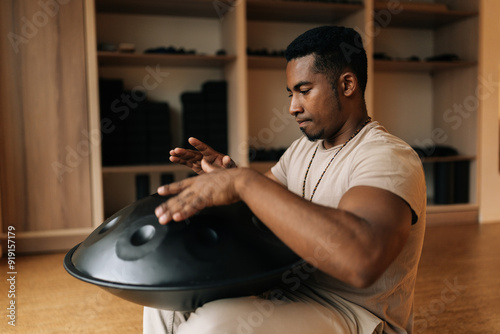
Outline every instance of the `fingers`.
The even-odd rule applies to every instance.
[[[227,155],[225,155],[222,160],[222,164],[224,168],[232,168],[236,167],[236,165],[232,159]]]
[[[205,157],[212,157],[214,154],[217,155],[217,153],[213,148],[201,141],[196,138],[192,137],[191,136],[188,140],[189,143]]]
[[[174,182],[169,184],[160,186],[157,190],[158,194],[164,196],[177,194],[179,193],[188,187],[194,182],[194,178],[188,178],[178,182]]]
[[[178,196],[173,198],[172,198],[167,201],[159,206],[155,210],[155,214],[158,219],[160,224],[165,224],[173,220],[176,221],[180,221],[185,219],[183,214],[179,211],[184,207],[185,202],[180,200],[182,199]]]
[[[166,224],[171,221],[182,221],[192,216],[207,206],[207,201],[204,201],[202,196],[190,189],[186,189],[182,185],[174,184],[168,186],[163,186],[158,189],[158,194],[174,194],[181,190],[183,190],[176,196],[171,198],[159,206],[155,210],[155,214],[158,218],[160,224]],[[174,187],[170,186],[174,185]]]
[[[172,220],[179,221],[186,219],[205,208],[216,205],[224,205],[233,203],[241,199],[240,198],[235,186],[235,176],[241,175],[241,171],[235,168],[231,169],[225,169],[218,165],[213,165],[203,159],[201,163],[208,173],[202,175],[190,178],[159,187],[158,192],[159,195],[176,195],[160,205],[155,210],[155,214],[161,224],[165,224]]]
[[[192,150],[188,150],[183,148],[175,148],[169,152],[171,156],[170,159],[173,162],[185,164],[191,163],[191,164],[202,159],[203,156],[200,152]]]
[[[221,168],[220,167],[216,167],[212,164],[207,161],[206,159],[202,159],[201,164],[201,166],[202,170],[206,173],[210,173],[217,169]]]

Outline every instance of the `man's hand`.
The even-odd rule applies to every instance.
[[[163,195],[178,195],[171,198],[156,208],[155,213],[159,220],[160,224],[165,224],[172,220],[177,221],[184,220],[192,216],[206,207],[230,204],[236,202],[240,199],[235,187],[235,179],[242,171],[238,168],[231,169],[215,168],[203,159],[199,167],[207,173],[177,182],[162,186],[158,188],[158,194]]]
[[[170,161],[176,163],[185,165],[198,174],[202,174],[205,172],[202,167],[201,162],[203,160],[216,167],[231,168],[236,167],[236,165],[232,159],[227,155],[218,152],[203,142],[191,136],[187,141],[197,150],[193,150],[181,148],[176,148],[170,151]]]

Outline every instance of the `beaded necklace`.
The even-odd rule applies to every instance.
[[[371,120],[370,116],[368,118],[359,129],[355,131],[352,135],[340,148],[329,161],[326,167],[322,173],[315,186],[309,200],[311,202],[320,183],[327,170],[335,158],[344,147],[363,129],[365,125],[369,123]],[[305,198],[305,188],[308,175],[309,171],[318,149],[320,143],[318,143],[307,168],[304,178],[303,182],[302,193],[302,198],[306,199]]]

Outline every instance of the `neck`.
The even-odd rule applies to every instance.
[[[368,124],[371,119],[365,112],[362,116],[356,118],[351,121],[348,120],[340,130],[338,131],[336,136],[330,140],[331,139],[326,139],[322,142],[325,149],[328,149],[335,146],[340,145],[344,145],[356,136],[366,124]]]

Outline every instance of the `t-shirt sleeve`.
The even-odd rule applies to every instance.
[[[304,138],[299,138],[292,143],[287,149],[276,164],[270,170],[280,183],[281,182],[284,186],[288,187],[288,183],[287,179],[290,165],[293,160],[297,158],[298,155],[300,155],[301,140]]]
[[[418,156],[411,147],[404,145],[382,145],[375,142],[363,145],[355,154],[349,175],[349,187],[360,186],[369,186],[376,187],[387,190],[397,195],[407,202],[413,211],[414,218],[420,214],[425,207],[425,203],[421,199],[426,197],[426,193],[425,178],[421,162]]]
[[[287,167],[289,166],[291,151],[291,150],[290,146],[280,158],[279,160],[271,169],[272,174],[276,177],[277,180],[285,186],[287,186]]]

